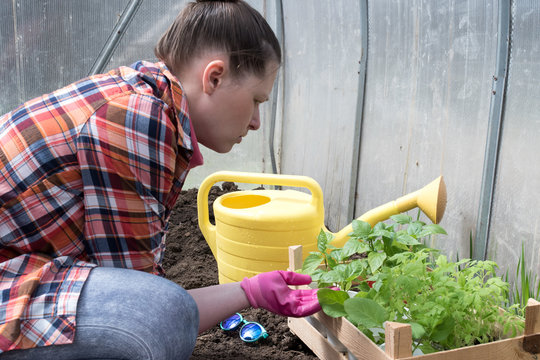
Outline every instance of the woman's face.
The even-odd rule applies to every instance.
[[[234,77],[228,72],[219,79],[219,83],[202,104],[204,108],[199,108],[193,123],[198,142],[219,153],[225,153],[230,151],[234,145],[240,143],[249,130],[257,130],[260,126],[260,120],[259,105],[268,100],[271,91],[277,74],[278,66],[277,62],[270,62],[266,67],[266,74],[262,77],[250,74]]]

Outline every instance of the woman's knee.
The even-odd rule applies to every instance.
[[[161,278],[163,284],[159,293],[162,297],[159,301],[159,321],[155,323],[155,337],[161,342],[163,347],[170,356],[171,359],[189,358],[194,347],[198,333],[199,315],[196,303],[186,290],[174,283]],[[165,285],[166,281],[169,286]],[[189,352],[185,351],[189,348]]]
[[[142,352],[151,351],[151,359],[176,359],[189,358],[195,344],[198,331],[199,314],[196,304],[191,296],[180,286],[166,279],[132,270],[108,268],[96,268],[92,272],[84,288],[79,303],[77,319],[78,327],[87,329],[81,333],[87,333],[88,329],[95,329],[102,326],[101,333],[105,342],[108,337],[106,329],[111,329],[109,335],[122,334],[118,340],[131,351],[135,348],[140,348]],[[76,336],[76,341],[85,341],[80,339]]]

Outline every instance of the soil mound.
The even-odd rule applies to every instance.
[[[168,278],[187,289],[209,286],[218,284],[217,264],[209,248],[198,227],[197,210],[197,195],[198,189],[190,189],[181,193],[173,211],[170,220],[163,265]],[[225,333],[218,326],[207,331],[199,336],[191,359],[199,360],[206,359],[235,360],[239,359],[246,360],[254,359],[277,360],[295,359],[300,360],[312,360],[317,358],[307,346],[288,329],[287,318],[275,315],[263,309],[250,309],[242,312],[245,320],[258,322],[263,325],[269,334],[268,338],[251,345],[243,342],[236,333],[230,335]],[[213,201],[222,194],[239,190],[234,183],[226,182],[221,187],[213,186],[209,193],[210,222],[214,223],[212,207]]]

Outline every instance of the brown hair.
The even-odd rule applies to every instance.
[[[265,67],[268,61],[273,60],[281,63],[281,51],[279,43],[274,33],[262,15],[242,0],[198,0],[188,4],[180,13],[170,27],[162,36],[154,49],[155,55],[167,65],[174,73],[203,51],[211,49],[224,51],[229,55],[231,73],[236,76],[246,73],[251,73],[262,77],[265,73]]]

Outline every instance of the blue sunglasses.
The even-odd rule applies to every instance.
[[[262,325],[258,323],[254,322],[249,322],[243,319],[242,314],[237,313],[219,323],[222,330],[228,331],[232,331],[237,330],[240,326],[239,334],[240,338],[245,342],[251,343],[256,341],[262,338],[264,339],[268,337],[268,334]]]

